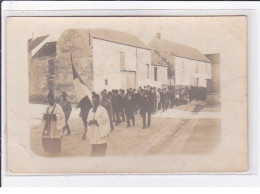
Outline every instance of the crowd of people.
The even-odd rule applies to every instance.
[[[132,122],[132,126],[135,126],[135,115],[141,115],[143,122],[143,129],[150,127],[151,123],[151,116],[159,111],[163,112],[170,108],[181,105],[186,104],[190,101],[194,100],[199,101],[206,101],[206,88],[190,87],[191,88],[186,87],[177,89],[159,88],[153,87],[149,86],[139,87],[138,90],[130,88],[125,91],[123,89],[108,91],[105,89],[101,92],[101,96],[100,105],[106,108],[110,119],[111,130],[114,130],[114,125],[117,126],[123,122],[127,123],[126,127],[130,127]]]
[[[205,101],[207,93],[206,88],[200,87],[186,87],[177,89],[169,88],[159,88],[153,87],[149,86],[139,87],[138,90],[130,88],[125,91],[123,89],[108,91],[105,89],[101,92],[100,105],[106,109],[110,119],[110,124],[112,132],[115,127],[119,125],[123,122],[127,123],[126,127],[134,126],[135,126],[135,115],[141,115],[143,122],[143,129],[150,127],[151,123],[151,116],[159,111],[163,112],[170,108],[171,108],[185,104],[193,100],[200,101]],[[72,110],[69,100],[67,100],[67,96],[66,92],[62,92],[62,95],[58,102],[61,106],[64,112],[65,116],[66,125],[63,132],[67,131],[67,135],[70,135],[71,132],[69,127],[68,122],[69,117]],[[83,114],[84,110],[81,110],[81,114]],[[84,124],[86,124],[86,119],[84,119]],[[80,107],[79,103],[76,107]],[[85,112],[86,116],[89,114]]]
[[[142,118],[142,129],[150,128],[152,115],[158,112],[163,112],[170,108],[171,108],[185,104],[193,100],[200,101],[205,101],[207,94],[206,88],[194,87],[185,87],[177,89],[167,88],[159,88],[149,86],[139,87],[138,90],[130,88],[125,91],[123,89],[108,91],[105,88],[99,95],[92,91],[92,103],[88,96],[82,99],[76,107],[81,109],[80,116],[85,126],[82,138],[84,141],[87,135],[92,143],[92,155],[95,156],[95,152],[104,155],[107,144],[108,134],[115,129],[114,127],[126,122],[126,127],[135,126],[135,119],[136,115],[140,115]],[[60,150],[60,140],[56,142],[57,146],[49,145],[54,143],[54,139],[58,137],[62,137],[66,130],[69,136],[71,132],[68,122],[72,109],[70,101],[67,98],[66,92],[62,92],[61,98],[55,104],[54,95],[50,92],[47,97],[49,104],[45,111],[43,119],[43,137],[49,137],[48,145],[45,138],[43,143],[46,150],[59,146],[57,150]],[[50,123],[57,124],[58,120],[62,128],[62,132],[57,129],[58,128]]]

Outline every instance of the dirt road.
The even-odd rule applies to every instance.
[[[175,118],[159,117],[156,114],[152,119],[151,127],[146,129],[142,129],[142,121],[140,116],[136,116],[136,126],[134,127],[126,128],[126,123],[122,123],[118,126],[115,129],[110,135],[108,146],[107,155],[113,156],[142,155],[155,155],[194,154],[200,153],[205,154],[210,152],[216,148],[220,139],[221,129],[220,125],[221,121],[219,118],[180,118]],[[65,136],[62,140],[62,151],[58,157],[69,156],[88,156],[90,153],[90,145],[87,139],[85,142],[81,138],[83,131],[83,124],[81,119],[72,118],[69,122],[72,132],[71,136]],[[38,155],[49,157],[49,154],[43,152],[41,141],[41,131],[37,125],[31,126],[31,149]],[[202,107],[202,103],[193,103],[191,104],[182,106],[178,108],[186,113],[193,115],[196,112],[203,111],[204,108],[208,110],[213,109],[208,107]]]

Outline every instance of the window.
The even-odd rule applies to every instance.
[[[146,78],[149,78],[149,64],[146,64]]]
[[[48,70],[50,75],[55,75],[55,63],[53,59],[49,60],[48,61]]]
[[[154,67],[154,80],[157,81],[158,81],[157,76],[157,67]]]
[[[120,52],[120,65],[121,69],[125,69],[125,53],[124,52]]]
[[[108,81],[109,80],[105,79],[105,85],[108,85]]]

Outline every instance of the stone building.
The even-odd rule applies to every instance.
[[[54,90],[55,63],[56,59],[56,41],[53,41],[50,35],[38,37],[37,38],[28,40],[28,62],[29,84],[29,102],[40,103],[46,101],[46,95],[49,90]]]
[[[197,49],[186,46],[162,39],[160,33],[157,33],[155,37],[152,40],[149,45],[157,55],[159,55],[168,66],[168,86],[174,86],[175,88],[195,86],[198,87],[207,87],[207,83],[210,78],[211,80],[211,61],[204,55],[197,50]]]
[[[221,93],[220,86],[220,53],[215,53],[211,54],[205,54],[206,57],[210,59],[212,65],[211,66],[211,71],[212,79],[208,81],[208,94],[207,103],[210,104],[219,104],[221,103],[220,94]]]
[[[138,88],[139,86],[150,85],[160,87],[168,83],[167,76],[167,64],[158,56],[152,53],[151,49],[136,37],[127,33],[105,29],[68,29],[63,32],[57,41],[48,41],[48,36],[39,37],[34,40],[29,40],[28,44],[29,54],[30,102],[34,103],[38,102],[41,103],[45,101],[45,97],[49,90],[52,89],[56,97],[60,95],[61,91],[66,91],[73,102],[77,102],[74,90],[72,74],[72,62],[75,68],[86,84],[89,89],[98,92],[104,89],[110,90],[117,89]],[[38,49],[32,49],[32,44],[36,45],[35,41],[40,42],[37,46]]]

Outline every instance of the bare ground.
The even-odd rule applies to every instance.
[[[111,132],[108,145],[107,155],[114,156],[141,155],[155,155],[198,154],[207,154],[213,151],[217,146],[220,140],[221,128],[221,119],[216,118],[185,119],[152,117],[151,127],[146,129],[142,129],[142,121],[140,116],[136,116],[136,126],[134,127],[126,128],[126,121],[115,128],[115,131]],[[72,133],[70,136],[64,136],[62,140],[62,152],[57,157],[66,157],[71,156],[75,157],[80,156],[90,156],[90,145],[88,140],[84,141],[81,139],[83,131],[83,124],[80,118],[69,119],[69,123]],[[30,141],[31,139],[31,148],[36,154],[42,156],[49,157],[51,156],[43,151],[41,140],[41,131],[38,125],[31,126]],[[195,103],[191,104],[176,107],[182,110],[193,112],[204,111],[212,111],[213,112],[219,109],[215,107],[208,107],[200,103]]]

